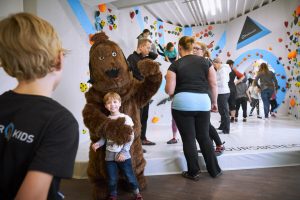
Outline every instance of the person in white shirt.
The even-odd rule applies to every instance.
[[[250,106],[253,108],[251,108],[249,116],[253,116],[253,112],[256,107],[257,114],[257,118],[261,119],[262,118],[260,114],[261,113],[260,109],[260,105],[259,102],[261,98],[260,95],[260,90],[256,85],[255,87],[253,79],[249,79],[252,81],[249,81],[250,86],[247,91],[248,95],[250,95],[251,99],[250,102]]]
[[[222,131],[222,133],[227,134],[229,134],[230,130],[230,120],[229,111],[228,100],[230,95],[230,91],[228,83],[229,81],[229,74],[231,71],[231,69],[228,64],[222,64],[221,60],[220,58],[216,58],[213,60],[213,64],[217,72],[217,79],[218,95],[217,102],[221,119],[221,123],[218,129]]]
[[[139,191],[139,188],[137,180],[132,168],[130,149],[132,143],[134,139],[134,133],[132,132],[131,138],[129,142],[128,142],[123,145],[117,145],[114,141],[102,138],[96,142],[92,145],[93,150],[95,151],[106,143],[106,154],[105,159],[108,178],[109,198],[111,200],[117,200],[117,191],[118,169],[120,169],[125,176],[128,181],[133,192],[136,200],[141,200],[143,199]],[[118,93],[110,92],[104,96],[103,101],[107,110],[110,111],[110,115],[108,117],[111,119],[125,118],[125,124],[132,127],[135,126],[130,116],[126,115],[127,114],[120,113],[119,109],[121,106],[121,98]]]

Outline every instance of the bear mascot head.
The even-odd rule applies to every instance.
[[[86,99],[86,104],[82,112],[85,125],[89,129],[90,137],[92,144],[102,138],[109,139],[120,145],[129,141],[132,128],[124,124],[125,118],[119,118],[115,120],[108,118],[109,113],[106,109],[103,103],[103,96],[109,92],[116,92],[121,96],[122,104],[119,111],[126,114],[132,118],[134,124],[133,128],[134,138],[130,151],[133,170],[137,178],[140,189],[146,188],[146,180],[144,176],[144,170],[146,162],[143,156],[143,151],[140,138],[140,109],[149,102],[151,98],[158,90],[162,80],[162,75],[159,69],[158,63],[148,59],[144,59],[138,62],[137,66],[139,71],[144,78],[142,81],[136,80],[133,76],[126,59],[120,47],[114,42],[110,40],[104,32],[96,33],[92,38],[93,44],[90,50],[89,66],[92,86],[88,90],[85,95]],[[93,186],[93,199],[102,199],[107,197],[108,193],[108,186],[105,162],[105,145],[95,151],[90,147],[88,168],[87,173]],[[125,177],[120,177],[120,182],[125,181]]]

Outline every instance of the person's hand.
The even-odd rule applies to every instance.
[[[216,103],[213,103],[211,106],[211,112],[218,112],[218,107]]]
[[[100,144],[99,143],[95,143],[92,145],[92,149],[96,152],[96,151],[100,146]]]
[[[116,157],[116,161],[119,162],[124,162],[125,160],[125,155],[122,153],[118,153]]]

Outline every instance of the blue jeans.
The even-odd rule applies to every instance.
[[[265,89],[261,92],[261,97],[263,102],[264,108],[265,118],[268,118],[269,114],[270,104],[270,99],[272,95],[274,92],[274,90],[269,88]]]
[[[118,168],[120,169],[125,176],[130,185],[132,190],[134,191],[138,189],[138,185],[137,180],[133,171],[132,167],[131,158],[127,159],[123,162],[110,161],[106,161],[106,166],[108,178],[109,190],[110,195],[115,196],[117,196],[117,192],[118,174]]]

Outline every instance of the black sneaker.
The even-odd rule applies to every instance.
[[[223,173],[223,171],[220,171],[219,173],[213,176],[213,178],[216,178],[222,175]]]
[[[173,138],[166,143],[168,144],[174,144],[178,143],[177,139],[175,138]]]
[[[144,140],[142,140],[142,145],[155,145],[157,144],[146,139]]]
[[[243,118],[243,122],[246,122],[248,120],[245,118]]]
[[[200,177],[200,172],[194,175],[193,176],[188,173],[187,171],[183,171],[182,174],[183,177],[189,179],[196,181],[199,181]]]

